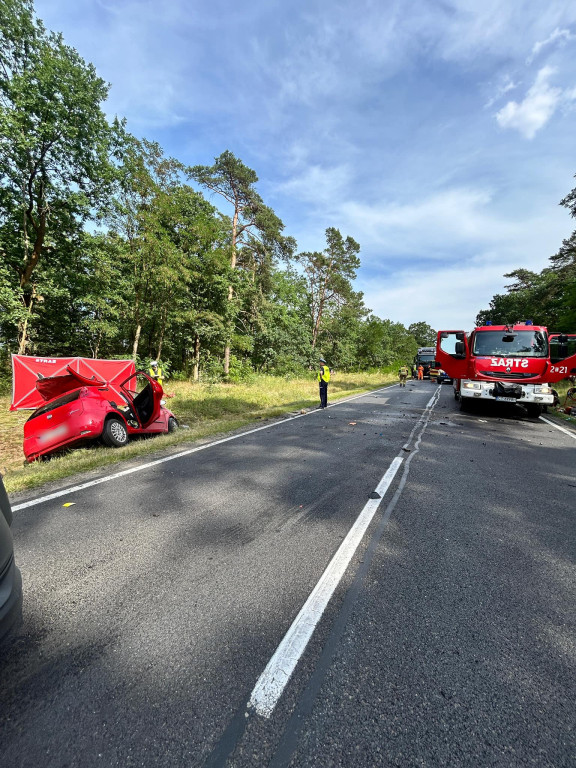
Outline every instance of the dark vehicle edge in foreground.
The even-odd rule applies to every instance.
[[[12,628],[20,622],[22,609],[22,581],[20,571],[16,566],[14,558],[12,534],[10,528],[12,521],[12,510],[4,486],[2,478],[0,475],[0,607],[0,640],[6,636]]]

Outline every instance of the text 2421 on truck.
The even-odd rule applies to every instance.
[[[544,405],[552,405],[554,398],[551,385],[576,373],[576,334],[549,333],[545,327],[532,325],[531,321],[510,325],[487,325],[475,328],[468,336],[464,331],[439,331],[437,338],[436,360],[453,380],[455,396],[463,411],[472,400],[484,401],[488,400],[510,402],[523,406],[529,416],[539,416]]]

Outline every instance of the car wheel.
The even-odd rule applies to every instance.
[[[112,418],[105,423],[102,435],[102,439],[105,445],[112,447],[121,447],[127,444],[128,440],[128,434],[126,426],[120,419]]]
[[[170,417],[168,421],[168,432],[171,433],[176,431],[178,427],[178,423],[176,419],[174,417]]]

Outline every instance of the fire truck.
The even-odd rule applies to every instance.
[[[553,404],[554,396],[551,385],[576,373],[576,334],[549,333],[545,327],[533,325],[531,321],[509,325],[487,325],[476,327],[469,335],[462,331],[439,331],[437,338],[436,361],[453,380],[455,397],[460,403],[461,410],[466,410],[472,401],[500,401],[514,403],[524,407],[529,417],[539,416],[544,406]]]
[[[424,378],[431,378],[432,371],[437,372],[435,369],[435,354],[436,350],[435,347],[422,347],[417,349],[417,354],[414,358],[414,362],[412,368],[412,374],[416,379],[418,367],[422,364]]]

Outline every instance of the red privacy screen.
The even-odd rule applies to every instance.
[[[89,379],[93,377],[107,383],[110,390],[110,397],[122,400],[119,385],[136,371],[133,360],[105,360],[75,357],[64,358],[33,356],[12,355],[13,381],[13,392],[10,410],[35,409],[46,402],[35,387],[37,379],[66,375],[68,367],[85,377]]]

